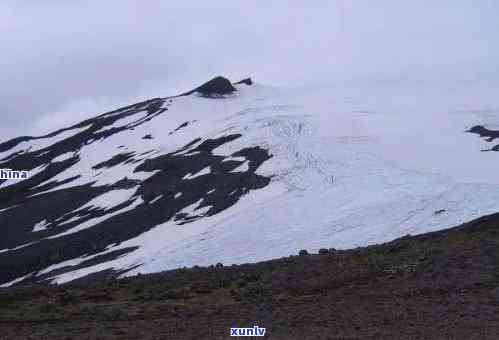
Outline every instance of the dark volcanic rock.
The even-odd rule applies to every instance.
[[[168,153],[160,152],[149,142],[151,149],[140,152],[130,149],[119,141],[114,148],[106,150],[115,152],[105,156],[96,155],[95,164],[82,164],[80,155],[88,145],[98,143],[119,134],[135,139],[151,139],[151,134],[139,136],[129,132],[165,113],[173,103],[171,98],[156,98],[102,114],[72,126],[39,137],[25,136],[0,143],[0,168],[35,170],[29,179],[0,187],[0,285],[23,276],[25,282],[38,282],[63,273],[106,262],[134,251],[134,247],[99,255],[108,248],[136,237],[168,221],[188,229],[188,224],[198,219],[216,214],[234,205],[244,195],[267,186],[271,179],[256,173],[257,168],[271,157],[267,150],[255,146],[237,149],[227,154],[213,152],[215,148],[240,138],[242,134],[233,134],[211,139],[196,138],[178,149],[174,148]],[[195,90],[201,93],[221,95],[235,90],[228,80],[218,77]],[[87,206],[92,200],[117,190],[131,190],[131,196],[118,202]],[[52,265],[69,260],[96,255],[76,265],[69,265],[45,272],[41,275],[40,271]],[[128,178],[135,172],[151,173],[143,180]],[[184,122],[174,130],[187,129],[196,120]],[[186,214],[184,210],[197,202],[201,202],[193,212]],[[129,165],[129,173],[114,170]],[[245,161],[249,165],[246,170],[238,169]],[[175,137],[169,136],[154,136],[158,139]],[[101,174],[111,179],[103,182]]]
[[[440,210],[436,210],[434,213],[434,215],[438,215],[443,213],[447,211],[444,209],[438,209]]]
[[[253,83],[251,78],[246,78],[238,82],[234,83],[234,85],[243,84],[249,85],[249,86],[253,84]]]
[[[495,301],[499,302],[499,287],[496,287],[496,288],[492,290],[492,294],[493,298]]]
[[[219,76],[207,82],[197,88],[193,90],[183,94],[184,95],[188,95],[192,94],[196,92],[206,97],[217,97],[229,94],[236,90],[229,80],[223,77]]]
[[[474,126],[468,130],[468,132],[473,133],[479,134],[481,138],[482,137],[488,137],[487,140],[488,142],[492,142],[494,139],[499,138],[499,131],[491,130],[488,129],[482,126],[476,125],[478,126]]]
[[[466,131],[468,132],[477,134],[481,137],[487,137],[486,140],[488,142],[492,142],[497,138],[499,138],[499,131],[495,130],[491,130],[479,125],[475,126]],[[488,150],[482,150],[485,151],[499,151],[499,144]]]
[[[191,122],[187,121],[183,123],[179,125],[179,126],[169,133],[171,135],[183,128],[187,127],[190,123]]]
[[[299,256],[305,256],[309,255],[308,251],[304,249],[303,249],[299,251]]]
[[[105,250],[109,245],[120,243],[135,237],[171,219],[181,226],[203,217],[216,214],[232,206],[244,195],[253,190],[261,189],[269,184],[270,179],[255,173],[258,167],[271,157],[267,151],[258,147],[244,148],[230,155],[213,155],[214,149],[241,137],[240,133],[213,139],[207,139],[195,147],[197,140],[193,141],[177,151],[141,161],[133,171],[157,172],[143,182],[125,179],[106,186],[82,185],[32,196],[32,192],[40,192],[49,188],[43,186],[34,191],[34,187],[60,171],[53,171],[38,179],[34,177],[26,181],[26,187],[15,195],[7,192],[12,186],[0,189],[0,209],[14,206],[0,216],[0,222],[4,236],[0,240],[0,249],[11,249],[11,251],[0,253],[0,284],[18,277],[37,272],[53,264],[88,254],[96,254]],[[93,219],[102,217],[132,205],[135,197],[107,210],[92,209],[78,210],[81,206],[98,196],[117,189],[123,189],[137,187],[134,197],[140,196],[144,202],[133,209],[114,215],[91,227],[77,232],[54,238],[49,238]],[[93,166],[94,169],[105,169],[133,161],[134,153],[119,153],[111,158]],[[96,257],[95,261],[81,263],[80,267],[68,266],[35,278],[28,277],[25,281],[34,281],[110,260],[110,257]],[[187,207],[201,200],[198,209],[210,206],[207,212],[190,216],[181,212]],[[49,223],[47,229],[39,232],[32,232],[33,225],[44,219]],[[185,176],[199,172],[205,168],[210,168],[209,173],[191,179]],[[243,172],[234,170],[247,160],[250,169]],[[245,157],[245,161],[225,160],[233,157]],[[22,205],[17,205],[12,200],[14,196]],[[10,200],[1,201],[1,198],[10,196]],[[73,159],[68,159],[69,164],[74,164]],[[175,196],[182,192],[180,199]],[[127,252],[135,251],[130,247]]]

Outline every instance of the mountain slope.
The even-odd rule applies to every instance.
[[[342,248],[385,241],[410,233],[418,233],[445,228],[499,210],[499,181],[494,171],[499,164],[499,156],[481,149],[494,149],[490,116],[496,117],[499,111],[455,113],[454,108],[414,112],[367,101],[359,103],[349,97],[340,97],[338,89],[275,89],[246,81],[233,85],[222,77],[177,97],[157,98],[109,112],[42,137],[20,137],[0,144],[0,168],[30,170],[30,178],[22,181],[7,180],[0,183],[0,284],[36,281],[64,282],[101,271],[114,275],[129,275],[185,266],[256,261],[287,255],[301,248],[315,249],[331,245]],[[486,141],[466,131],[489,137]]]
[[[152,339],[198,339],[201,335],[210,339],[226,339],[231,327],[266,327],[266,337],[276,339],[498,339],[499,332],[499,214],[493,214],[451,229],[398,239],[389,243],[344,251],[322,250],[320,254],[292,256],[254,264],[183,269],[122,279],[96,282],[93,276],[59,286],[30,285],[0,290],[0,323],[3,339],[36,338],[59,339],[86,339],[90,338],[113,339],[131,338]]]

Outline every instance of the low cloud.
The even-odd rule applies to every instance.
[[[411,3],[395,1],[270,1],[246,2],[224,1],[210,2],[188,1],[70,1],[7,1],[0,3],[0,35],[2,39],[0,110],[3,119],[0,131],[4,137],[25,134],[37,134],[138,99],[173,94],[189,89],[213,76],[222,74],[236,79],[251,76],[259,82],[288,86],[362,77],[377,77],[418,74],[422,70],[430,74],[443,69],[453,72],[473,67],[493,68],[499,54],[496,45],[499,29],[495,14],[499,12],[499,5],[492,1],[439,1],[422,1]]]

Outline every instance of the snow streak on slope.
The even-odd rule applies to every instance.
[[[282,89],[240,84],[234,93],[216,99],[194,94],[172,98],[159,98],[102,115],[41,139],[22,139],[0,144],[2,167],[37,169],[37,175],[26,181],[10,185],[5,181],[0,191],[0,221],[6,238],[0,242],[0,283],[36,280],[48,280],[61,283],[98,272],[128,275],[186,266],[257,261],[291,254],[302,248],[314,250],[324,246],[343,248],[385,241],[410,233],[414,234],[449,227],[473,218],[499,210],[499,178],[495,173],[499,165],[499,154],[482,150],[494,150],[495,128],[499,122],[499,102],[482,91],[429,89],[403,92],[400,85],[350,90],[335,87],[318,89]]]

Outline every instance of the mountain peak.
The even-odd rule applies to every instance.
[[[195,92],[200,94],[205,97],[217,97],[232,93],[237,90],[227,78],[221,76],[217,76],[193,90],[186,93],[183,95],[189,95]]]

